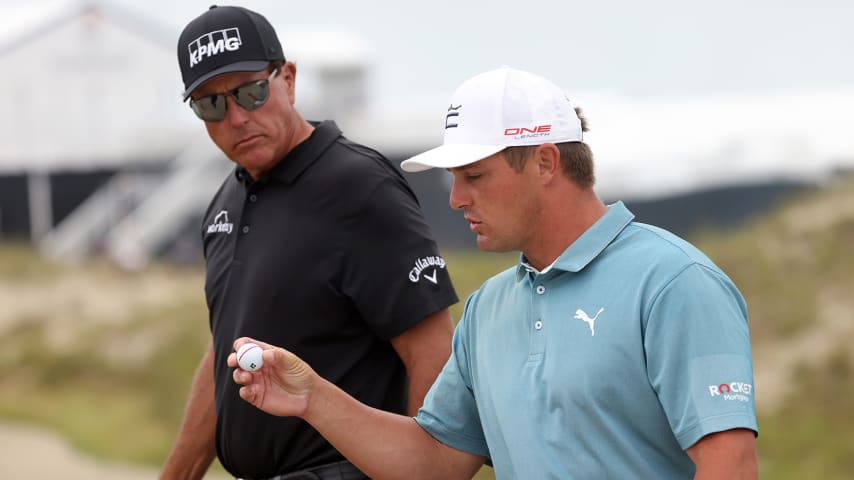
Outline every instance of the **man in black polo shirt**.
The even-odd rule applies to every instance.
[[[333,122],[308,123],[294,107],[295,65],[286,61],[274,29],[262,15],[239,7],[213,7],[187,25],[178,42],[178,57],[190,107],[203,120],[212,140],[237,166],[222,184],[205,213],[202,235],[207,269],[205,290],[213,340],[196,373],[182,426],[161,478],[201,478],[216,454],[227,471],[240,478],[365,478],[309,425],[300,419],[269,416],[241,400],[226,361],[235,339],[246,335],[284,346],[304,358],[320,373],[363,402],[392,412],[414,414],[449,355],[453,327],[447,307],[458,301],[445,266],[413,193],[402,176],[381,154],[346,139]]]

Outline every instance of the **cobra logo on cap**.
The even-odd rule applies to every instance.
[[[191,69],[205,58],[209,58],[223,52],[230,51],[238,51],[242,43],[239,29],[235,27],[210,32],[199,37],[188,44],[190,65]]]
[[[457,106],[455,107],[452,103],[448,109],[448,113],[446,116],[445,129],[454,128],[458,127],[457,118],[460,114],[459,110],[461,109],[462,105]]]

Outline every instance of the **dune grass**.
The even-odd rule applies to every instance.
[[[817,367],[802,367],[797,371],[795,386],[796,395],[778,411],[771,415],[760,416],[760,436],[758,442],[760,458],[761,477],[768,479],[798,479],[817,478],[839,480],[850,479],[854,466],[854,446],[851,441],[854,436],[854,418],[851,414],[854,403],[854,375],[850,348],[840,348],[832,353],[828,360]]]

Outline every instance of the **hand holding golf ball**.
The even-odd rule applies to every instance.
[[[244,370],[249,371],[256,371],[263,366],[262,354],[263,350],[260,346],[254,343],[246,343],[239,348],[236,354],[239,367]]]
[[[242,337],[235,340],[233,344],[235,351],[228,356],[227,363],[229,368],[233,368],[232,375],[234,382],[240,385],[239,396],[244,400],[272,415],[301,417],[307,413],[310,398],[318,385],[332,385],[317,374],[306,362],[287,350],[247,337]],[[267,358],[262,360],[262,352]]]

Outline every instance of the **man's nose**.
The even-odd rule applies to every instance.
[[[240,126],[246,123],[248,119],[248,112],[236,103],[236,101],[230,95],[226,95],[226,103],[227,107],[226,112],[226,120],[234,126]]]
[[[452,184],[449,199],[449,204],[452,209],[462,209],[470,205],[470,199],[463,187],[461,187],[455,178]]]

